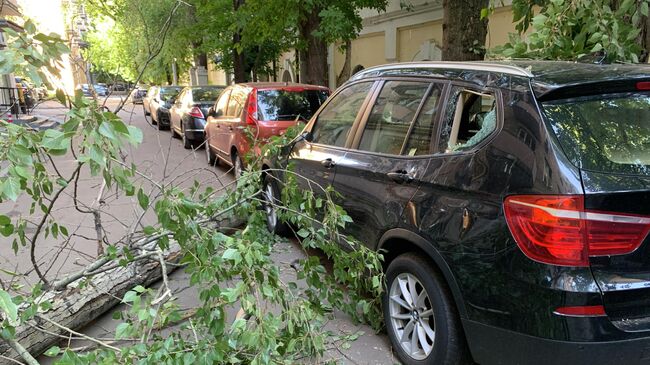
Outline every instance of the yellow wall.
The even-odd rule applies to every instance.
[[[515,25],[512,21],[513,18],[510,5],[505,7],[498,8],[489,16],[488,30],[488,34],[486,38],[486,50],[509,42],[509,33],[516,33]]]
[[[365,68],[386,63],[385,56],[385,37],[383,32],[360,36],[352,42],[352,51],[351,66],[352,70],[356,65],[361,65]],[[345,54],[337,49],[334,55],[334,68],[337,74],[332,76],[336,78],[342,69],[345,58]]]
[[[208,61],[208,84],[213,85],[226,85],[227,83],[226,75],[224,71],[216,67],[212,61]]]
[[[434,41],[439,48],[442,44],[442,20],[398,29],[397,43],[398,59],[401,62],[410,62],[417,56],[421,49],[421,45],[427,41]]]

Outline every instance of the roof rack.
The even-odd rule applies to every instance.
[[[524,68],[513,65],[485,62],[481,61],[475,62],[461,62],[439,61],[426,61],[424,62],[412,62],[396,63],[372,67],[364,70],[354,75],[351,79],[357,79],[366,74],[374,72],[380,72],[408,68],[418,68],[427,69],[435,68],[461,70],[470,70],[505,73],[518,76],[529,77],[533,77],[532,73]]]

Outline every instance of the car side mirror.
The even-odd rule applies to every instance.
[[[290,142],[288,144],[281,147],[281,154],[288,157],[288,156],[291,152],[295,146],[297,144],[302,141],[312,142],[311,141],[313,136],[311,132],[305,131],[297,136]]]

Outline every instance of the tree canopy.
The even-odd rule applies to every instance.
[[[648,0],[514,0],[512,5],[513,15],[519,34],[511,36],[510,42],[493,50],[492,55],[497,57],[546,59],[557,60],[575,60],[594,54],[600,54],[600,58],[610,62],[637,62],[646,60],[648,53]],[[533,30],[522,38],[531,26]],[[539,9],[536,15],[535,8]]]
[[[134,80],[149,58],[155,54],[143,76],[146,81],[157,83],[171,80],[171,65],[175,58],[180,72],[184,72],[193,64],[200,63],[207,58],[215,60],[218,67],[228,71],[235,71],[236,81],[245,81],[272,73],[271,64],[284,52],[295,49],[299,51],[304,62],[302,76],[315,83],[327,83],[327,67],[323,73],[322,66],[327,64],[326,46],[331,43],[342,42],[355,38],[362,26],[362,19],[357,11],[362,8],[385,9],[388,0],[314,0],[308,1],[288,0],[190,0],[186,1],[170,0],[150,1],[128,0],[86,0],[94,27],[88,36],[91,46],[87,54],[96,69],[120,76],[128,80]],[[320,63],[321,69],[307,66]],[[321,52],[314,52],[315,47],[320,47]]]

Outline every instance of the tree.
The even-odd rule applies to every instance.
[[[517,22],[518,35],[512,35],[509,43],[492,51],[492,55],[497,57],[520,58],[535,58],[557,60],[577,60],[588,55],[597,54],[597,58],[610,62],[647,62],[650,40],[648,26],[648,0],[605,0],[601,1],[579,0],[514,0],[513,5],[513,20]],[[523,34],[532,26],[533,31],[524,38]],[[534,6],[541,6],[539,13],[534,15]]]
[[[484,43],[487,33],[487,19],[482,16],[482,11],[489,6],[489,0],[443,0],[443,34],[442,59],[448,61],[460,61],[483,60],[485,53]]]

